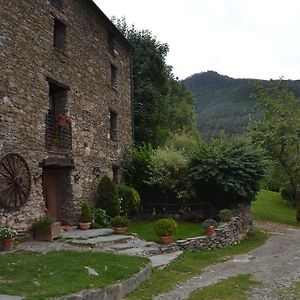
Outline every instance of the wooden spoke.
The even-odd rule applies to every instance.
[[[0,163],[0,205],[7,209],[17,209],[25,204],[30,194],[31,186],[31,176],[30,171],[28,165],[22,156],[18,154],[14,153],[8,153],[1,158]]]

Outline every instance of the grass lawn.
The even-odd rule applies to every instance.
[[[198,291],[193,292],[189,298],[189,300],[197,300],[201,299],[210,300],[220,299],[225,300],[248,300],[247,294],[251,289],[260,285],[260,283],[251,279],[249,274],[244,274],[237,276],[233,277],[223,280],[218,283],[204,288]]]
[[[20,252],[0,254],[0,294],[27,296],[26,299],[38,300],[65,295],[86,289],[99,288],[112,284],[120,280],[128,278],[139,271],[141,267],[147,265],[148,259],[140,257],[132,257],[109,254],[105,253],[77,252],[68,251],[52,252],[45,254],[34,252]],[[100,276],[90,276],[85,266],[93,268]]]
[[[163,270],[157,269],[153,270],[151,278],[140,285],[137,290],[130,294],[127,299],[136,300],[144,299],[142,300],[152,299],[153,296],[169,290],[177,283],[201,274],[203,269],[204,268],[209,265],[227,260],[233,255],[245,253],[265,243],[267,236],[265,233],[259,232],[255,232],[255,234],[249,239],[234,247],[222,248],[209,251],[189,252],[184,252],[184,253],[179,260],[173,262]]]
[[[127,231],[127,233],[137,233],[139,237],[145,240],[150,241],[156,241],[156,243],[159,239],[155,234],[153,230],[153,225],[155,221],[156,220],[149,220],[145,221],[137,221],[132,223],[129,227]],[[174,238],[177,239],[175,240],[181,239],[203,235],[204,235],[204,232],[200,223],[195,223],[180,221],[176,221],[178,225],[176,234]]]
[[[282,199],[280,193],[278,193],[266,190],[261,190],[258,194],[256,201],[252,202],[252,206],[253,216],[255,220],[267,221],[274,222],[296,226],[300,226],[296,221],[295,216],[296,218],[296,210],[290,206],[288,204],[286,200]]]

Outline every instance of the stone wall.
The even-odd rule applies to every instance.
[[[216,230],[214,235],[203,236],[181,240],[176,241],[177,245],[183,250],[208,250],[236,245],[248,237],[249,234],[253,233],[253,226],[251,209],[251,205],[244,205],[239,208],[236,216],[232,218],[230,222],[226,223],[222,223]]]
[[[65,158],[74,160],[75,168],[68,171],[69,187],[63,194],[63,222],[77,224],[81,203],[85,201],[94,202],[95,190],[100,178],[105,174],[112,177],[112,167],[120,165],[124,150],[132,144],[131,62],[131,47],[122,36],[91,0],[64,0],[64,10],[56,8],[51,1],[41,0],[0,0],[0,17],[1,21],[0,36],[0,157],[9,152],[15,152],[23,156],[29,165],[32,176],[32,187],[30,197],[26,205],[15,211],[8,211],[0,208],[0,227],[9,226],[22,231],[26,230],[35,219],[41,215],[44,205],[42,175],[41,161],[51,158]],[[69,87],[67,94],[67,111],[72,117],[72,149],[69,153],[59,154],[48,150],[46,144],[46,116],[49,110],[49,79]],[[54,18],[66,24],[66,47],[63,51],[53,46],[54,30]],[[110,110],[118,114],[117,138],[113,141],[110,136]],[[109,52],[108,37],[110,32],[114,32],[114,53]],[[111,64],[117,68],[116,87],[111,84]],[[63,179],[60,185],[67,186]]]

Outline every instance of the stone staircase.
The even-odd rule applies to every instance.
[[[85,246],[98,249],[105,252],[111,252],[117,254],[149,257],[153,267],[164,267],[173,260],[180,256],[182,252],[176,244],[166,245],[162,245],[151,242],[144,241],[133,235],[119,235],[113,234],[113,230],[109,229],[94,229],[85,231],[79,230],[70,231],[63,233],[62,237],[63,241],[74,245]]]

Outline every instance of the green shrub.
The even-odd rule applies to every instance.
[[[206,220],[202,223],[202,227],[205,229],[211,226],[214,226],[215,228],[218,227],[218,222],[213,219],[208,219]]]
[[[136,189],[140,193],[142,193],[149,188],[146,183],[149,178],[149,171],[148,167],[150,159],[154,152],[153,148],[152,148],[151,144],[142,144],[131,149],[127,154],[125,158],[125,161],[123,169],[124,171],[124,176],[126,183]]]
[[[117,185],[117,192],[119,197],[121,208],[122,215],[123,214],[128,215],[132,215],[138,212],[140,205],[140,196],[138,192],[135,189],[124,184],[119,184],[121,185]]]
[[[50,217],[48,213],[46,213],[40,217],[34,224],[33,222],[32,229],[35,230],[48,230],[50,226],[54,223],[54,220]]]
[[[161,219],[155,222],[153,226],[154,231],[157,236],[173,236],[176,232],[177,228],[177,224],[174,219],[168,218],[163,218],[165,219]]]
[[[265,163],[263,157],[263,153],[258,149],[245,141],[219,140],[215,140],[209,143],[202,144],[200,149],[192,158],[189,165],[189,177],[195,194],[198,199],[203,199],[209,202],[211,206],[218,210],[228,207],[233,207],[240,203],[253,201],[259,189],[259,183],[265,173]]]
[[[82,223],[87,223],[92,222],[93,218],[92,212],[89,204],[87,203],[83,203],[81,207],[81,211],[80,220]]]
[[[120,213],[120,203],[117,192],[115,184],[112,181],[108,176],[103,176],[103,177],[100,181],[97,189],[96,198],[96,207],[104,209],[109,216],[111,217],[118,216]]]
[[[226,222],[230,221],[231,217],[232,219],[232,214],[231,210],[225,208],[225,209],[220,210],[219,214],[219,218],[221,222]]]
[[[109,217],[104,209],[98,208],[94,208],[92,212],[94,221],[93,226],[93,228],[101,228],[110,226],[110,222],[111,218]]]
[[[186,156],[190,156],[191,155],[199,150],[200,140],[200,136],[198,132],[179,132],[181,133],[174,134],[166,140],[165,146],[181,152]]]
[[[166,197],[170,200],[170,198],[168,194],[173,193],[175,196],[173,201],[178,202],[177,199],[184,199],[188,197],[187,188],[187,166],[188,164],[186,159],[182,152],[169,148],[163,147],[165,148],[158,148],[152,156],[149,165],[149,171],[150,177],[148,183],[150,186],[154,186],[158,187],[162,191],[168,192]]]
[[[112,218],[111,222],[111,226],[114,227],[128,227],[129,225],[129,219],[127,217],[123,216],[116,216]]]

